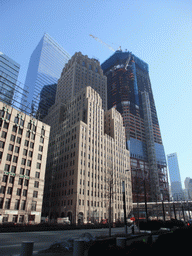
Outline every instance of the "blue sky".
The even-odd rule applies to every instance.
[[[112,0],[40,0],[0,0],[0,51],[7,55],[17,62],[21,65],[19,77],[19,81],[24,83],[30,57],[36,46],[45,32],[51,36],[68,52],[72,55],[78,50],[90,57],[95,57],[99,59],[101,63],[112,55],[112,51],[89,36],[91,33],[116,49],[120,46],[125,50],[131,51],[137,56],[149,64],[150,77],[160,125],[162,137],[166,154],[177,152],[181,174],[182,184],[186,177],[192,177],[192,64],[192,2],[187,0],[160,0],[126,0],[122,1]]]

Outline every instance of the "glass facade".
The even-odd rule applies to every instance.
[[[149,182],[149,191],[146,192],[149,196],[149,200],[157,200],[161,198],[168,199],[168,181],[166,167],[166,159],[162,142],[159,124],[154,100],[150,81],[148,64],[130,52],[117,51],[101,65],[104,73],[107,77],[107,83],[108,109],[114,107],[122,114],[127,138],[127,147],[130,151],[132,173],[135,177],[132,176],[133,200],[144,201],[144,194],[138,195],[138,178],[140,174],[141,184],[145,174],[146,183]],[[156,191],[156,185],[152,186],[150,185],[156,183],[154,176],[158,178],[160,191]],[[147,97],[143,97],[146,93]],[[154,197],[158,194],[158,198]]]
[[[181,182],[180,173],[178,162],[177,154],[176,153],[172,153],[172,154],[167,155],[168,165],[170,179],[171,185],[171,189],[173,200],[177,200],[176,201],[184,199],[183,198],[183,194]]]
[[[1,52],[0,53],[0,101],[1,101],[9,105],[12,105],[16,84],[19,72],[20,66],[20,65],[7,56]]]
[[[40,94],[40,98],[38,110],[38,119],[43,120],[43,119],[48,113],[48,109],[55,103],[55,99],[56,95],[57,84],[53,84],[51,85],[45,85],[41,91]]]
[[[60,46],[46,33],[41,40],[32,54],[30,60],[26,78],[25,82],[25,86],[29,87],[29,92],[27,100],[22,102],[23,105],[22,108],[24,112],[31,113],[35,116],[39,116],[38,110],[42,110],[42,103],[39,109],[39,104],[41,96],[41,92],[44,87],[44,93],[47,89],[47,94],[51,93],[54,89],[55,85],[60,77],[63,68],[70,58],[71,56]],[[53,89],[51,89],[51,85],[53,85]],[[47,104],[44,108],[45,109],[47,108]]]

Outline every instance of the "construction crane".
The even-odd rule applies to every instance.
[[[125,68],[127,71],[127,68],[129,65],[130,60],[132,56],[132,53],[130,52],[126,62],[125,64]]]
[[[94,36],[90,34],[90,36],[96,40],[97,41],[103,44],[107,47],[114,52],[117,51],[111,47],[111,46],[107,44],[97,37]],[[118,50],[123,51],[121,49],[121,45],[118,49]]]

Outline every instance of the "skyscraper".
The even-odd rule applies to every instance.
[[[131,172],[126,170],[130,170],[130,156],[129,152],[126,148],[125,128],[123,126],[123,120],[121,114],[113,108],[105,112],[107,105],[107,80],[97,60],[88,58],[78,51],[69,61],[65,66],[58,82],[55,104],[49,109],[48,114],[43,121],[51,126],[51,131],[46,172],[44,200],[43,207],[43,214],[51,218],[64,217],[68,216],[71,221],[76,223],[100,221],[109,217],[109,208],[111,211],[111,219],[114,221],[123,217],[122,182],[126,182],[126,204],[127,214],[131,211],[132,205]]]
[[[30,60],[29,64],[26,78],[25,83],[25,87],[29,87],[29,92],[27,100],[23,100],[22,105],[22,109],[28,113],[32,113],[38,117],[38,108],[40,99],[40,95],[41,91],[44,87],[44,90],[49,88],[43,86],[52,85],[56,84],[61,74],[63,68],[71,56],[60,46],[47,34],[44,35],[35,49],[32,54]],[[46,108],[48,107],[46,104]]]
[[[0,53],[0,101],[1,101],[9,105],[12,105],[16,84],[19,72],[20,66],[20,65],[7,56],[1,52]]]
[[[66,102],[63,106],[62,102],[57,102],[51,107],[49,112],[44,121],[51,126],[51,130],[46,171],[45,188],[43,208],[43,215],[48,216],[52,219],[68,216],[73,223],[80,223],[99,222],[103,219],[109,219],[109,206],[111,210],[111,221],[123,220],[123,207],[122,182],[125,182],[126,194],[125,193],[127,216],[132,209],[132,197],[131,178],[130,167],[130,157],[129,152],[126,148],[125,128],[123,126],[123,120],[121,114],[114,109],[109,110],[105,112],[102,108],[102,100],[99,94],[89,86],[80,90],[73,100]]]
[[[166,164],[166,160],[163,146],[160,131],[150,80],[149,75],[148,65],[130,52],[122,52],[121,50],[115,52],[111,57],[104,62],[101,66],[107,78],[108,109],[114,107],[122,114],[125,128],[126,129],[127,145],[130,151],[132,176],[133,198],[133,202],[144,201],[146,197],[148,201],[160,200],[161,198],[168,199],[168,182]]]
[[[171,185],[171,189],[173,200],[178,201],[183,199],[183,192],[181,183],[180,172],[179,168],[177,155],[176,153],[172,153],[172,154],[167,155],[168,165],[170,179]]]
[[[60,101],[64,102],[73,99],[78,93],[83,88],[90,86],[99,93],[102,99],[103,107],[106,111],[107,107],[107,78],[103,75],[103,71],[101,68],[99,61],[93,58],[91,59],[86,55],[84,55],[80,52],[76,52],[65,66],[63,69],[61,76],[58,82],[56,97],[56,101]]]

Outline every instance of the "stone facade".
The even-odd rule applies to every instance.
[[[48,144],[50,129],[49,125],[43,123],[1,102],[0,103],[0,162],[1,166],[0,171],[0,221],[4,222],[27,223],[29,222],[34,223],[40,223],[41,219],[42,202],[43,198],[44,182]]]
[[[127,214],[132,210],[132,194],[130,164],[130,157],[129,152],[126,148],[125,128],[123,126],[123,120],[121,114],[114,109],[109,110],[105,112],[102,106],[102,100],[99,94],[89,86],[80,91],[72,100],[65,103],[57,102],[50,110],[48,115],[43,121],[49,124],[51,128],[46,174],[44,200],[43,207],[43,216],[47,216],[51,219],[68,216],[73,223],[99,222],[103,219],[109,219],[109,200],[111,195],[112,204],[111,205],[112,221],[116,221],[123,218],[123,205],[122,182],[125,181],[126,195],[125,193]]]

